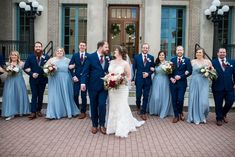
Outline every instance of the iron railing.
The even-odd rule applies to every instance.
[[[14,50],[18,51],[20,54],[21,60],[26,60],[29,54],[32,53],[29,49],[29,43],[25,41],[11,40],[0,40],[0,54],[2,54],[4,61],[7,61],[9,56],[10,52]],[[50,41],[43,50],[43,53],[49,55],[51,57],[53,54],[53,41]]]
[[[53,41],[50,41],[43,50],[43,53],[49,55],[47,56],[52,57],[53,53]]]
[[[194,52],[194,56],[196,59],[196,50],[201,47],[200,46],[197,42],[195,45],[195,51],[194,49],[195,54]],[[211,61],[212,61],[211,57],[205,52],[205,56]]]
[[[5,60],[6,62],[8,59],[8,57],[11,51],[15,50],[19,52],[22,60],[24,60],[28,57],[29,51],[29,46],[28,42],[24,41],[12,40],[0,40],[0,52]]]

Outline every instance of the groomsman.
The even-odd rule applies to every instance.
[[[170,80],[170,88],[172,97],[172,101],[174,112],[174,117],[172,122],[175,123],[176,123],[180,120],[184,121],[185,119],[183,112],[184,97],[187,86],[187,77],[191,75],[192,71],[192,67],[190,61],[190,59],[183,56],[184,50],[185,49],[181,46],[177,46],[176,49],[176,57],[172,58],[171,61],[173,64],[174,65],[173,72],[170,76],[169,74]]]
[[[72,76],[72,77],[74,84],[74,100],[78,108],[80,109],[81,113],[79,117],[79,119],[84,119],[86,116],[87,98],[87,90],[83,91],[81,91],[81,97],[82,101],[81,108],[79,106],[79,97],[81,82],[81,77],[84,65],[87,58],[88,54],[86,51],[86,43],[85,41],[81,41],[79,44],[79,52],[74,54],[71,59],[70,63],[69,64],[69,69]]]
[[[145,42],[142,46],[142,53],[137,55],[134,57],[133,70],[133,76],[132,81],[134,82],[135,80],[136,90],[136,103],[138,112],[140,111],[140,116],[143,120],[147,120],[146,111],[148,101],[149,93],[152,82],[151,78],[151,74],[154,73],[149,69],[152,67],[154,67],[154,58],[152,55],[148,54],[150,46],[146,43]],[[142,107],[141,104],[141,98],[143,94],[143,98]],[[140,109],[140,105],[141,107],[141,111]]]
[[[49,56],[45,55],[43,55],[43,52],[42,43],[38,41],[34,43],[34,53],[28,56],[28,57],[25,63],[24,68],[25,71],[30,77],[29,81],[32,94],[31,107],[31,114],[28,118],[31,120],[36,118],[36,116],[37,116],[41,117],[42,115],[41,111],[42,107],[43,100],[43,96],[46,84],[47,84],[48,80],[46,76],[44,74],[43,68],[42,68],[49,58]]]
[[[214,59],[212,62],[213,66],[216,70],[218,75],[218,78],[212,82],[212,90],[214,98],[215,104],[216,120],[217,120],[216,124],[221,127],[223,121],[228,124],[227,114],[231,108],[233,104],[234,100],[235,79],[235,63],[230,60],[226,58],[226,49],[224,48],[220,48],[217,53],[218,58]],[[223,102],[225,99],[225,104],[223,107]]]

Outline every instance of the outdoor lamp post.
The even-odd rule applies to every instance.
[[[222,22],[223,18],[226,12],[227,13],[229,11],[229,7],[230,6],[226,5],[221,6],[221,4],[220,0],[213,0],[212,4],[209,8],[204,11],[205,16],[206,14],[207,19],[212,21],[214,25],[214,30],[213,47],[213,57],[214,59],[217,55],[217,52],[216,52],[221,45],[220,45],[218,37],[218,31],[219,23]]]
[[[28,0],[28,2],[21,1],[19,4],[19,6],[20,8],[25,10],[25,14],[28,19],[29,17],[30,23],[29,22],[30,27],[29,42],[29,50],[33,50],[33,46],[35,41],[34,40],[34,21],[36,17],[36,16],[40,16],[43,10],[43,6],[39,4],[36,0]]]

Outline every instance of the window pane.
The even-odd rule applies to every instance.
[[[111,16],[112,18],[116,18],[116,9],[112,9],[111,12]]]
[[[132,18],[136,18],[136,8],[132,8]]]

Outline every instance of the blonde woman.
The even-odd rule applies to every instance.
[[[65,54],[64,49],[62,48],[57,48],[53,58],[49,59],[47,63],[46,62],[46,66],[53,67],[54,70],[50,69],[54,72],[49,75],[48,80],[48,104],[47,109],[46,118],[51,119],[59,119],[65,117],[72,118],[72,116],[77,116],[80,112],[75,103],[73,97],[73,87],[72,78],[69,72],[68,68],[70,60],[64,56]],[[49,67],[48,70],[50,70]]]
[[[20,115],[29,114],[29,101],[26,87],[25,82],[22,76],[23,72],[22,68],[24,64],[20,59],[20,57],[19,52],[16,51],[12,51],[9,56],[9,62],[6,67],[7,77],[7,78],[4,84],[3,96],[2,111],[2,117],[6,117],[6,121],[11,119],[15,117],[14,116],[19,114]]]

